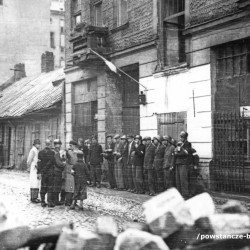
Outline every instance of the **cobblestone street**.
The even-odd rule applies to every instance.
[[[38,204],[33,204],[30,202],[29,191],[29,177],[28,173],[12,171],[0,170],[0,194],[1,200],[7,201],[7,203],[24,222],[31,227],[45,226],[57,223],[69,222],[73,222],[76,227],[83,227],[90,230],[94,230],[95,223],[98,216],[105,215],[110,215],[114,217],[120,229],[125,222],[135,219],[141,221],[143,220],[141,203],[149,197],[146,196],[134,197],[132,201],[130,193],[119,192],[119,196],[115,194],[116,192],[103,188],[98,190],[93,188],[88,190],[88,198],[84,203],[84,211],[80,211],[77,209],[74,211],[70,210],[64,206],[58,206],[54,208],[43,208]],[[119,197],[121,193],[123,198]]]

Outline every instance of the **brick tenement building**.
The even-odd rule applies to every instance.
[[[156,48],[157,32],[157,1],[145,0],[147,1],[106,1],[66,1],[66,76],[66,118],[67,140],[73,137],[76,139],[80,137],[86,138],[93,134],[98,134],[99,141],[104,145],[106,134],[111,133],[140,133],[140,108],[138,100],[139,90],[139,85],[122,74],[119,76],[111,72],[100,59],[90,52],[87,48],[92,48],[129,74],[138,80],[147,77],[152,74],[157,64],[157,52]]]
[[[176,140],[181,129],[189,131],[189,139],[200,156],[203,173],[209,180],[209,165],[212,159],[216,162],[216,155],[218,144],[218,138],[225,138],[225,133],[218,134],[214,113],[221,111],[235,111],[239,112],[242,106],[248,106],[248,93],[249,51],[248,47],[249,27],[247,23],[249,15],[249,1],[245,0],[209,0],[153,0],[137,1],[133,0],[95,1],[85,1],[75,0],[66,2],[66,45],[67,49],[66,74],[66,123],[67,141],[71,138],[86,137],[97,131],[100,143],[104,143],[106,133],[137,133],[154,136],[158,133],[172,135]],[[224,146],[224,152],[237,146],[237,157],[231,161],[231,168],[234,164],[242,166],[243,160],[235,162],[236,158],[249,159],[250,151],[247,147],[250,143],[237,135],[236,129],[227,128],[227,131],[235,131],[230,134],[231,142]],[[93,49],[141,82],[146,88],[138,85],[122,74],[120,77],[109,70],[102,61],[90,52],[88,48]],[[243,183],[242,171],[237,177],[236,170],[232,170],[235,176],[228,175],[228,182],[233,183],[233,179]],[[146,105],[139,105],[138,97],[141,90],[146,96]],[[233,133],[238,142],[232,143]]]

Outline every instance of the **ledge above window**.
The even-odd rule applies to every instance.
[[[114,28],[110,31],[112,34],[117,32],[121,30],[123,30],[129,27],[129,22],[126,22],[126,23],[115,28]]]

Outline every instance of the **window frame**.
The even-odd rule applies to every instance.
[[[97,1],[99,2],[94,3],[93,8],[93,16],[94,26],[101,27],[103,26],[103,22],[102,7],[102,1]],[[100,6],[101,20],[101,25],[98,25],[97,16],[98,15],[97,10],[97,6]]]
[[[128,24],[128,1],[126,0],[117,0],[117,9],[116,13],[117,17],[116,15],[117,21],[117,27],[119,27],[126,24],[127,22]],[[122,18],[122,13],[124,12],[122,8],[121,3],[122,1],[126,1],[127,5],[126,6],[126,17],[123,21]]]

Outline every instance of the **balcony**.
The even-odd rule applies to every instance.
[[[97,27],[83,24],[81,27],[76,29],[72,32],[70,42],[72,45],[71,62],[73,62],[73,65],[85,64],[87,62],[98,62],[99,60],[96,56],[91,53],[89,49],[90,48],[103,55],[104,55],[110,51],[110,49],[107,42],[108,32],[108,28],[102,27]]]

